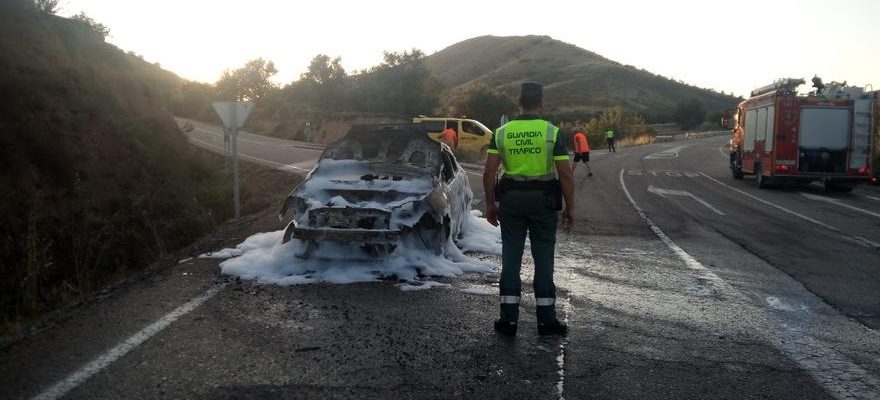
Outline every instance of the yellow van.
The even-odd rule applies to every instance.
[[[458,134],[458,148],[455,150],[465,153],[484,153],[491,139],[492,131],[477,120],[461,118],[443,117],[427,117],[421,115],[413,118],[413,123],[422,123],[427,125],[429,137],[438,142],[442,142],[442,132],[450,125]]]

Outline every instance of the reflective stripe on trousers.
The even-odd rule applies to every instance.
[[[536,306],[554,306],[555,304],[555,298],[536,298]]]
[[[519,304],[520,302],[520,296],[501,296],[501,304]]]

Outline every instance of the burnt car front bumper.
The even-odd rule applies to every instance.
[[[285,242],[293,238],[304,240],[321,241],[326,240],[344,242],[379,243],[386,243],[397,242],[402,232],[398,230],[380,229],[350,229],[328,228],[307,228],[294,226],[286,231],[284,240]]]

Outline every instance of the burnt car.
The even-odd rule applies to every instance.
[[[303,182],[294,189],[285,201],[279,217],[283,219],[289,212],[293,215],[283,235],[283,243],[297,238],[306,245],[295,255],[308,259],[324,247],[332,250],[320,253],[321,257],[344,258],[382,257],[403,246],[412,246],[440,254],[449,240],[458,238],[470,209],[473,194],[465,172],[447,145],[430,140],[423,124],[395,124],[391,125],[354,125],[343,139],[326,147],[316,164]],[[359,254],[352,254],[344,248],[360,248]]]

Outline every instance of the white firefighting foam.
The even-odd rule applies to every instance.
[[[282,245],[283,230],[255,234],[234,248],[228,248],[199,257],[230,258],[220,264],[221,273],[264,284],[295,285],[318,283],[344,284],[375,281],[392,277],[405,281],[418,281],[420,276],[453,277],[466,272],[493,273],[497,271],[497,267],[465,255],[462,251],[470,251],[500,255],[500,231],[483,220],[477,210],[466,216],[459,248],[450,241],[446,246],[442,255],[436,255],[421,249],[398,248],[384,259],[365,261],[330,261],[316,257],[312,259],[299,259],[294,254],[302,254],[304,244],[296,239]],[[320,251],[329,254],[350,254],[354,250],[346,244],[323,243]],[[401,290],[414,290],[433,287],[442,287],[442,285],[418,285],[402,285]]]

